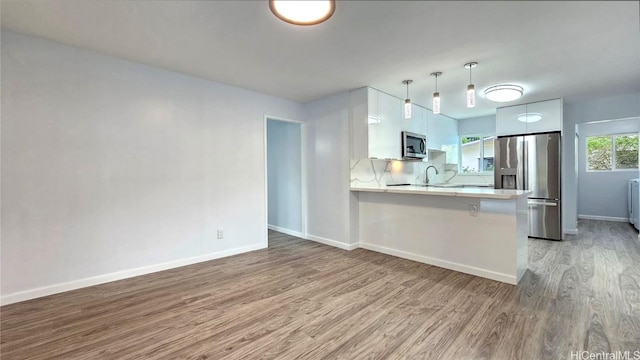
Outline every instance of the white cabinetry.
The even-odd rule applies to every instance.
[[[507,135],[526,134],[556,131],[562,131],[563,119],[563,106],[562,99],[555,99],[546,101],[500,108],[497,109],[496,116],[496,133],[498,136]]]
[[[496,136],[508,135],[525,134],[527,131],[526,127],[528,123],[518,120],[518,116],[527,112],[526,105],[517,105],[508,107],[498,108],[496,112]]]
[[[430,110],[426,110],[428,127],[427,131],[429,135],[427,139],[427,148],[446,151],[446,163],[458,163],[458,124],[456,120],[440,114],[434,115]]]
[[[412,104],[412,117],[409,119],[403,119],[403,123],[402,130],[420,134],[427,135],[427,117],[426,112],[429,111],[422,107]]]
[[[527,123],[527,133],[535,133],[557,131],[562,131],[563,121],[563,104],[561,99],[552,100],[528,104],[527,105],[527,115],[531,118],[536,118],[541,115],[540,120]]]
[[[433,115],[431,111],[416,104],[412,104],[412,116],[409,120],[404,118],[404,100],[371,88],[367,88],[368,128],[368,157],[384,159],[402,159],[401,131],[407,131],[427,136],[427,148],[442,150],[446,150],[449,158],[449,152],[453,151],[450,157],[457,160],[457,150],[453,150],[457,145],[457,121],[442,115]]]
[[[401,138],[401,131],[403,130],[404,106],[404,100],[395,97],[381,92],[377,90],[368,88],[368,107],[369,111],[368,118],[368,155],[370,158],[391,159],[402,159]]]

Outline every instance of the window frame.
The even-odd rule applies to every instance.
[[[479,134],[474,134],[458,135],[458,176],[471,175],[493,175],[495,170],[483,170],[478,169],[478,171],[474,172],[463,172],[463,165],[462,160],[463,156],[462,145],[462,139],[468,137],[479,137],[480,139],[476,141],[480,141],[479,148],[480,163],[484,168],[484,144],[485,138],[492,137],[496,140],[497,136],[495,133],[477,133]],[[495,155],[494,158],[494,169],[495,169]]]
[[[585,171],[591,173],[605,173],[612,172],[639,171],[640,167],[640,158],[638,161],[638,167],[634,168],[620,168],[622,169],[616,167],[616,147],[615,138],[621,136],[638,136],[639,146],[640,148],[640,134],[633,132],[626,132],[624,133],[602,134],[597,134],[585,136],[584,141],[585,163]],[[591,137],[609,137],[611,140],[611,169],[599,170],[593,170],[589,169],[589,156],[588,139]]]

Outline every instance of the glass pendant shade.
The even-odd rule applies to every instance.
[[[411,108],[411,103],[410,99],[406,99],[405,101],[404,110],[404,118],[407,119],[411,119],[412,115]]]
[[[411,101],[409,97],[409,85],[414,81],[412,80],[403,80],[402,83],[407,86],[406,87],[407,91],[404,108],[404,118],[407,119],[411,119],[412,116]]]
[[[432,110],[433,114],[439,114],[440,112],[441,104],[440,99],[440,95],[438,91],[438,77],[442,75],[442,72],[438,71],[430,74],[430,75],[435,77],[435,92],[433,93],[432,106]]]
[[[467,106],[468,108],[472,108],[475,107],[475,87],[473,84],[469,84],[467,88]]]
[[[467,108],[471,108],[475,107],[476,102],[475,95],[475,87],[473,83],[472,82],[472,69],[476,67],[478,63],[474,61],[465,64],[464,67],[465,68],[469,70],[469,84],[467,87],[467,91],[466,100]]]

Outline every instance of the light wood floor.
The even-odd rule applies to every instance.
[[[529,270],[518,287],[360,249],[350,252],[272,232],[268,249],[1,307],[1,359],[155,359],[159,358],[238,359],[362,359],[570,359],[570,351],[586,350],[593,351],[640,350],[640,248],[635,231],[626,223],[580,221],[580,234],[562,242],[530,240]]]

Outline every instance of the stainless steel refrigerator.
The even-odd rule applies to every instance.
[[[561,163],[561,137],[559,132],[517,136],[503,136],[495,140],[495,168],[494,172],[496,189],[524,189],[534,191],[528,197],[529,227],[529,237],[556,240],[562,240]]]

